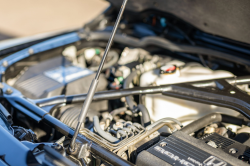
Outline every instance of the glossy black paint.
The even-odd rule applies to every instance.
[[[250,27],[249,21],[250,13],[249,14],[250,3],[248,0],[244,0],[240,1],[236,0],[223,0],[219,1],[215,0],[205,1],[194,0],[190,1],[176,0],[139,0],[135,1],[129,1],[126,9],[128,14],[130,18],[136,18],[138,14],[142,12],[151,10],[172,15],[205,32],[215,35],[246,43],[250,43],[250,32],[247,32]],[[118,10],[123,0],[107,0]]]

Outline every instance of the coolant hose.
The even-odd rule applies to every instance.
[[[150,126],[157,125],[158,123],[171,121],[174,122],[179,125],[180,128],[184,127],[183,126],[183,124],[179,121],[176,119],[168,117],[164,118],[163,118],[157,121]]]
[[[210,124],[216,122],[221,122],[222,120],[222,118],[221,114],[217,113],[214,113],[207,115],[191,123],[184,127],[179,131],[181,131],[187,134],[190,134],[197,131]]]
[[[124,112],[128,110],[127,107],[120,107],[122,108],[118,108],[114,110],[111,112],[109,113],[114,117],[116,115],[122,113],[120,112]]]
[[[229,123],[240,126],[245,125],[249,125],[247,124],[248,122],[241,118],[239,118],[227,115],[222,115],[222,122],[227,123]]]
[[[241,126],[246,124],[247,122],[246,123],[243,119],[227,115],[225,115],[217,113],[214,113],[207,115],[189,124],[181,129],[180,131],[187,133],[185,134],[190,134],[199,130],[208,125],[212,123],[219,122],[229,123],[232,124]]]
[[[138,108],[139,110],[142,114],[141,118],[142,126],[146,127],[151,124],[151,121],[149,113],[147,109],[144,105],[140,104],[139,103]]]
[[[139,112],[140,110],[142,114],[141,121],[143,126],[146,127],[151,124],[151,119],[149,113],[147,109],[144,105],[140,104],[141,105],[138,105]],[[132,72],[125,80],[123,85],[123,89],[125,89],[129,88],[130,82],[131,84],[134,78],[138,74],[139,70],[136,70]],[[133,112],[135,108],[135,104],[136,104],[134,101],[132,96],[128,96],[124,98],[126,98],[126,101],[130,110]]]
[[[94,116],[93,118],[94,124],[94,126],[98,134],[100,135],[105,139],[112,143],[115,143],[119,141],[119,139],[118,139],[115,137],[114,137],[108,133],[107,133],[103,130],[101,128],[99,123],[99,119],[98,116]]]
[[[129,86],[132,82],[135,76],[137,76],[137,75],[139,71],[140,70],[135,70],[134,72],[133,70],[131,74],[130,72],[130,75],[124,80],[123,89],[125,89],[129,88]],[[124,98],[126,98],[126,101],[130,110],[133,111],[134,109],[135,104],[132,96],[128,96]]]

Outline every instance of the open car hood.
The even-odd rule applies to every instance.
[[[215,0],[205,1],[193,0],[191,1],[179,0],[130,0],[127,5],[126,10],[133,12],[142,12],[148,10],[156,10],[162,12],[171,14],[183,20],[204,32],[234,40],[241,42],[250,44],[250,11],[250,1],[246,0],[240,0],[242,1],[234,0]],[[123,0],[106,0],[119,9]]]

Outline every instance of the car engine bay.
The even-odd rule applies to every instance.
[[[225,45],[218,44],[220,40],[212,46],[207,42],[192,36],[199,34],[215,40],[219,37],[206,34],[185,23],[153,11],[144,12],[136,18],[128,17],[126,13],[121,22],[111,48],[107,55],[92,102],[89,107],[87,115],[76,139],[74,152],[69,150],[70,142],[78,125],[78,119],[87,96],[91,82],[98,70],[103,57],[108,39],[117,15],[117,10],[109,9],[82,29],[76,32],[71,32],[38,42],[20,50],[2,52],[0,63],[1,82],[0,127],[1,142],[0,155],[0,165],[77,165],[81,166],[136,165],[141,166],[160,165],[167,166],[171,165],[182,166],[213,166],[250,165],[250,91],[249,60],[244,59],[244,52],[250,52],[245,44],[237,43],[231,49],[232,41],[224,39]],[[192,33],[187,34],[183,27],[187,30],[192,29]]]

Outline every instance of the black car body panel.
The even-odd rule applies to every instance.
[[[149,10],[153,10],[158,11],[165,13],[171,14],[177,17],[199,29],[205,32],[215,35],[227,38],[241,42],[250,44],[250,31],[249,33],[250,25],[250,12],[249,14],[250,6],[250,2],[247,0],[240,0],[242,1],[234,0],[219,0],[221,1],[213,0],[206,1],[192,0],[188,1],[184,0],[138,0],[136,1],[129,1],[126,10],[129,10],[128,15],[132,12],[137,13]],[[111,4],[117,8],[119,8],[123,0],[108,0]]]

